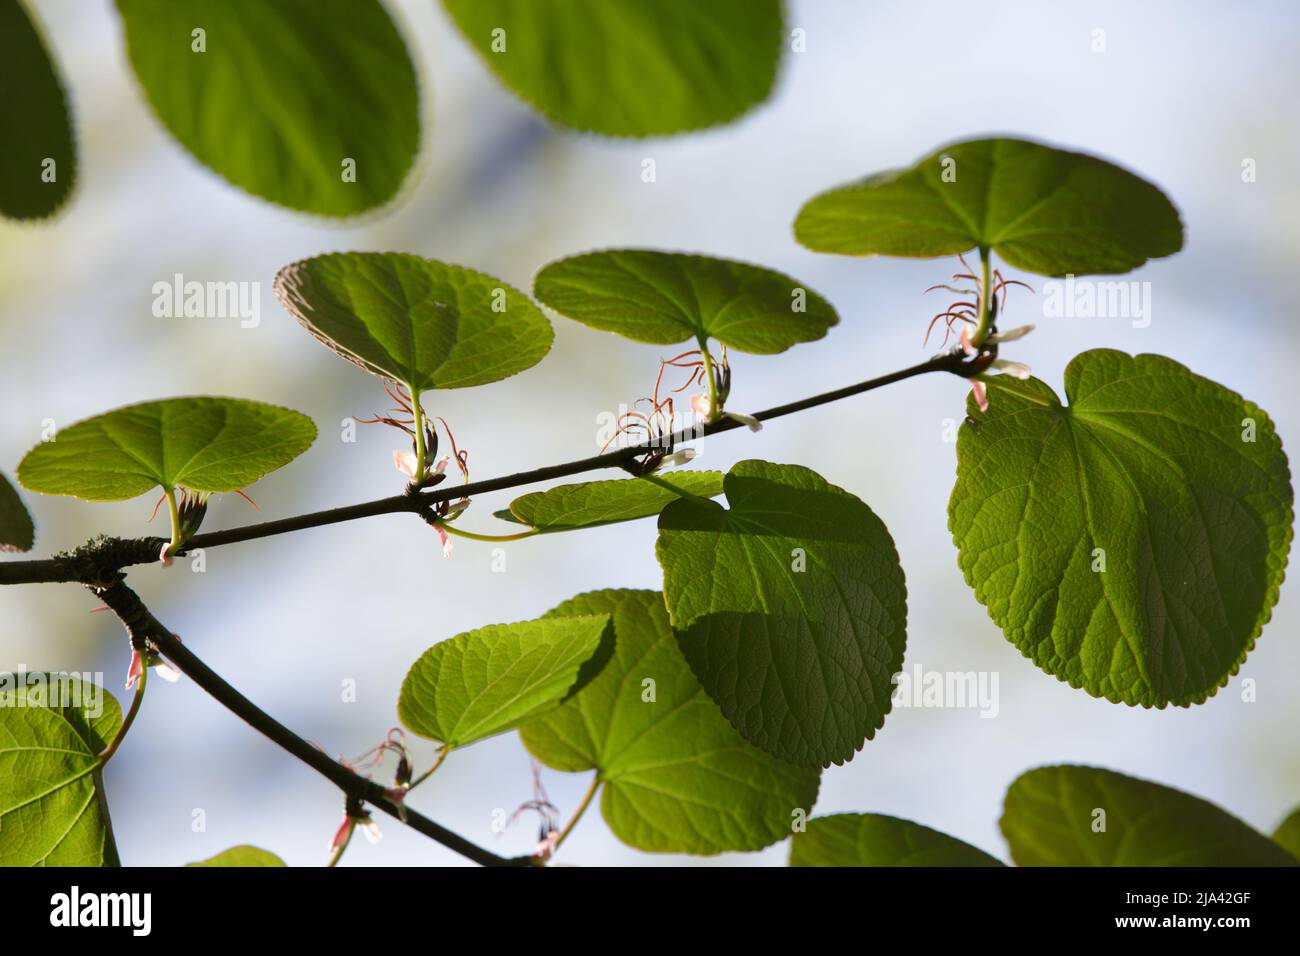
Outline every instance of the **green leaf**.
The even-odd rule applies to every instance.
[[[76,147],[67,97],[50,53],[40,31],[19,0],[0,0],[0,144],[0,214],[18,220],[45,218],[56,212],[69,196],[76,179]]]
[[[682,497],[657,482],[639,478],[567,484],[541,492],[528,493],[512,501],[509,511],[497,512],[498,517],[532,526],[543,532],[566,531],[637,519],[658,514],[670,503]],[[678,471],[659,479],[697,497],[712,498],[722,493],[723,474],[715,471]]]
[[[1018,386],[1044,404],[992,387],[987,415],[969,404],[970,423],[959,434],[957,479],[949,505],[950,525],[967,582],[1012,643],[1044,670],[1096,697],[1143,706],[1202,703],[1237,672],[1271,614],[1282,581],[1292,535],[1293,496],[1285,454],[1268,416],[1252,402],[1164,357],[1095,349],[1075,357],[1064,374],[1068,407],[1037,379]]]
[[[266,850],[249,845],[240,845],[225,850],[214,856],[201,861],[186,864],[187,867],[237,867],[244,868],[285,867],[286,865],[280,857]]]
[[[1024,866],[1297,866],[1300,862],[1263,835],[1212,803],[1172,788],[1099,768],[1066,765],[1037,768],[1020,776],[1008,790],[1001,825],[1015,863]]]
[[[458,28],[501,82],[552,121],[581,130],[616,136],[667,135],[731,122],[768,97],[774,85],[784,34],[779,0],[657,0],[652,4],[639,0],[444,0],[444,5]]]
[[[1094,157],[1021,140],[1003,138],[959,143],[943,148],[905,170],[881,173],[816,196],[802,207],[795,222],[795,239],[813,251],[854,255],[882,255],[926,258],[960,254],[976,248],[992,249],[1007,263],[1022,270],[1052,276],[1127,272],[1151,259],[1170,255],[1182,249],[1183,230],[1177,209],[1158,188],[1128,171]]]
[[[902,666],[905,641],[906,589],[895,546],[883,522],[862,502],[805,467],[750,460],[736,464],[723,481],[729,509],[713,502],[676,501],[660,514],[657,555],[664,572],[666,603],[683,651],[697,677],[742,735],[766,751],[802,766],[845,762],[882,726],[891,705],[892,677]]]
[[[839,814],[810,820],[804,832],[794,833],[791,846],[790,867],[976,867],[1003,866],[1000,861],[981,850],[951,836],[916,823],[882,814]]]
[[[122,712],[116,699],[99,686],[70,675],[19,672],[0,675],[0,866],[119,866],[118,854],[108,823],[99,756],[122,726]]]
[[[535,278],[534,293],[538,300],[563,315],[597,329],[614,332],[639,342],[662,345],[712,338],[739,351],[760,354],[777,354],[798,343],[821,339],[839,318],[827,301],[789,276],[761,267],[719,258],[646,250],[626,249],[594,252],[555,261],[544,267]]]
[[[669,627],[661,593],[649,591],[609,590],[581,594],[548,613],[546,620],[593,614],[610,614],[615,635],[613,658],[588,686],[559,708],[520,727],[520,735],[527,749],[541,762],[557,770],[573,772],[596,770],[603,789],[601,808],[606,823],[619,840],[642,851],[702,854],[758,850],[788,836],[796,809],[808,814],[817,796],[820,774],[816,770],[792,766],[747,744],[729,724],[692,675]]]
[[[402,684],[398,705],[399,718],[412,732],[457,748],[512,729],[527,719],[553,709],[595,676],[610,650],[603,645],[609,621],[606,614],[563,619],[547,619],[483,627],[436,644],[415,661]]]
[[[1300,859],[1300,807],[1297,807],[1283,822],[1273,834],[1272,839],[1284,848],[1294,856]]]
[[[157,117],[176,140],[198,160],[237,187],[282,206],[326,216],[351,216],[384,204],[395,196],[419,152],[419,98],[415,70],[401,36],[379,0],[118,0],[130,63]]]
[[[500,280],[477,271],[401,253],[337,253],[303,260],[282,268],[275,279],[275,292],[286,310],[326,347],[372,374],[405,384],[415,392],[482,385],[506,378],[536,365],[548,353],[554,336],[550,323],[527,296]]]
[[[34,545],[34,526],[31,516],[13,486],[4,475],[0,473],[0,552],[27,551]]]
[[[18,480],[25,488],[47,494],[64,494],[94,501],[112,501],[130,499],[158,485],[166,489],[182,487],[201,492],[231,492],[245,487],[293,460],[310,446],[317,434],[312,420],[295,411],[263,403],[230,398],[192,397],[147,402],[114,410],[61,429],[54,440],[35,446],[18,466]]]

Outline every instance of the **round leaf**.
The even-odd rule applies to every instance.
[[[795,344],[820,339],[839,318],[827,301],[789,276],[762,267],[712,257],[645,250],[628,249],[593,252],[552,262],[538,272],[533,289],[538,300],[556,311],[593,328],[614,332],[636,341],[664,345],[711,338],[742,352],[765,354],[781,353]]]
[[[797,241],[814,251],[855,255],[882,255],[926,258],[964,253],[976,248],[992,249],[1011,266],[1050,276],[1127,272],[1151,259],[1170,255],[1182,249],[1183,231],[1177,209],[1157,187],[1124,169],[1094,157],[1021,140],[1003,138],[959,143],[934,152],[909,169],[877,174],[818,195],[803,206],[794,224]]]
[[[69,675],[34,673],[0,674],[0,866],[117,866],[120,860],[106,818],[99,757],[122,725],[122,712],[116,699],[101,687]]]
[[[548,353],[553,339],[551,324],[526,295],[498,279],[470,269],[400,253],[338,253],[299,261],[281,269],[275,280],[275,292],[286,310],[324,345],[370,373],[405,384],[415,391],[475,386],[500,380],[532,367]]]
[[[643,136],[671,134],[731,122],[769,96],[774,85],[784,34],[779,0],[657,0],[652,4],[639,0],[443,0],[453,21],[501,82],[553,121],[575,128],[614,136]]]
[[[232,867],[247,868],[286,867],[284,861],[276,855],[266,850],[248,845],[240,845],[226,850],[214,856],[201,861],[186,864],[187,867]]]
[[[413,163],[419,147],[419,98],[415,71],[400,34],[379,0],[118,0],[130,63],[158,119],[194,157],[234,185],[279,205],[320,215],[349,216],[377,207],[394,198]]]
[[[725,851],[756,851],[788,836],[795,809],[810,812],[817,795],[820,775],[816,770],[792,766],[751,746],[732,728],[692,675],[668,624],[661,593],[649,591],[609,590],[580,595],[548,613],[547,619],[593,614],[611,614],[615,636],[613,658],[593,681],[562,706],[521,726],[520,735],[527,749],[545,765],[564,771],[596,770],[603,787],[601,813],[614,834],[626,844],[645,851],[713,854]]]
[[[54,63],[39,30],[19,0],[0,0],[0,143],[0,214],[17,220],[47,218],[62,205],[72,190],[76,176],[76,148],[68,102]]]
[[[402,685],[398,705],[399,718],[412,732],[456,748],[511,729],[527,719],[557,706],[592,677],[606,658],[601,646],[608,624],[607,614],[561,619],[548,619],[485,627],[441,642],[424,653],[412,667]]]
[[[543,532],[565,531],[631,520],[658,514],[670,503],[681,496],[655,482],[634,478],[628,479],[586,482],[564,485],[541,492],[529,493],[512,501],[508,512],[498,513],[503,518],[532,526]],[[694,496],[709,498],[722,494],[722,473],[714,471],[678,471],[660,479]]]
[[[34,525],[31,517],[16,491],[4,475],[0,473],[0,552],[30,550],[34,542]]]
[[[790,867],[976,867],[1003,866],[1000,861],[981,850],[951,836],[913,822],[879,814],[839,814],[810,820],[805,831],[794,833],[791,844]]]
[[[166,489],[182,487],[201,492],[231,492],[242,488],[293,460],[310,446],[317,434],[313,422],[299,412],[263,403],[229,398],[197,397],[160,400],[124,407],[71,425],[58,431],[55,439],[32,448],[18,466],[18,480],[27,489],[47,494],[63,494],[94,501],[126,500],[160,486]]]
[[[971,400],[968,423],[959,434],[957,479],[949,505],[950,525],[967,581],[1010,641],[1045,671],[1094,696],[1142,706],[1201,703],[1237,672],[1275,605],[1292,538],[1293,498],[1287,461],[1271,421],[1259,407],[1165,357],[1096,350],[1076,356],[1064,373],[1068,407],[1037,379],[1021,386],[1047,404],[991,387],[989,412],[981,414]]]
[[[1172,788],[1099,768],[1066,765],[1038,768],[1022,775],[1009,787],[1000,824],[1015,862],[1021,866],[1296,866],[1300,863],[1280,846],[1214,804]]]
[[[865,503],[804,467],[743,460],[723,480],[728,506],[684,499],[670,504],[660,515],[657,555],[663,570],[668,610],[683,651],[696,676],[743,736],[768,752],[803,766],[846,762],[882,725],[891,705],[892,677],[902,666],[905,641],[906,589],[896,550],[886,527]]]

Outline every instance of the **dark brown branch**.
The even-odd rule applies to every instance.
[[[744,427],[744,423],[729,417],[699,428],[684,429],[667,438],[625,447],[585,458],[477,482],[439,487],[342,507],[215,532],[194,535],[179,554],[385,514],[403,513],[424,514],[433,504],[609,468],[632,470],[635,459],[653,448],[670,447]],[[135,539],[101,538],[73,551],[47,560],[0,562],[0,584],[71,582],[90,584],[110,581],[124,567],[157,561],[165,539],[152,537]],[[847,398],[929,372],[945,371],[965,378],[984,370],[995,354],[988,351],[971,360],[959,349],[952,349],[909,368],[756,413],[753,417],[764,422]]]
[[[379,783],[361,776],[294,733],[255,705],[209,667],[154,617],[135,592],[118,575],[114,581],[89,588],[115,612],[126,627],[134,645],[147,642],[157,647],[169,661],[217,701],[280,747],[331,781],[351,800],[369,804],[468,859],[485,866],[529,866],[534,862],[528,857],[503,857],[481,848],[412,809],[399,806],[389,798],[386,788]]]

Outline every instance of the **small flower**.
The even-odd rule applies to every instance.
[[[709,396],[705,393],[700,393],[695,395],[691,398],[690,405],[693,412],[698,416],[703,418],[708,416],[710,409],[710,401]]]
[[[441,540],[443,556],[447,559],[451,558],[454,550],[453,543],[441,525],[435,524],[434,527]]]
[[[986,341],[993,344],[1005,343],[1017,340],[1027,335],[1035,329],[1034,324],[1027,324],[1009,330],[1005,332],[996,332],[989,336]]]
[[[557,849],[560,831],[552,829],[542,838],[531,853],[532,858],[541,862],[546,862],[552,857]]]
[[[399,449],[393,451],[393,459],[396,469],[404,475],[414,481],[417,464],[417,458],[413,451],[404,451]]]
[[[695,458],[697,454],[695,450],[691,449],[684,449],[664,456],[657,464],[654,470],[657,471],[687,463]]]
[[[162,545],[159,556],[159,560],[164,568],[168,568],[172,566],[174,562],[170,552],[171,543],[167,542]]]
[[[330,844],[330,850],[331,854],[338,852],[348,841],[355,824],[353,819],[349,816],[345,816],[343,821],[337,830]]]
[[[991,364],[991,368],[997,369],[1012,377],[1023,380],[1030,378],[1031,370],[1029,366],[1023,363],[1000,359],[995,359]]]
[[[987,412],[988,408],[987,390],[985,384],[978,380],[972,380],[971,385],[971,391],[981,412]]]
[[[129,691],[133,689],[139,677],[143,674],[144,670],[143,660],[139,651],[133,649],[129,666],[125,689]]]
[[[377,844],[382,839],[383,835],[382,831],[377,822],[376,822],[368,816],[364,819],[357,822],[357,827],[372,845]]]

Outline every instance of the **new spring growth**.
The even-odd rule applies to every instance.
[[[1027,364],[996,358],[997,346],[1023,337],[1034,329],[1033,325],[1020,326],[1003,333],[998,333],[996,323],[999,313],[1005,309],[1008,287],[1015,285],[1034,291],[1029,285],[1021,281],[1005,279],[1000,270],[994,270],[989,281],[987,260],[982,263],[982,275],[977,275],[962,255],[958,255],[959,260],[966,271],[953,274],[951,281],[959,283],[969,282],[972,287],[956,286],[946,283],[931,286],[922,294],[941,289],[963,296],[932,317],[926,331],[924,342],[928,342],[935,326],[942,320],[945,324],[944,345],[948,342],[956,323],[960,323],[959,342],[966,355],[973,357],[987,351],[994,355],[988,367],[1020,379],[1028,378],[1031,370]],[[971,378],[971,391],[980,410],[987,411],[988,399],[984,373]]]
[[[172,538],[160,549],[159,560],[165,568],[173,564],[173,557],[200,528],[206,516],[211,495],[209,492],[198,492],[182,487],[169,491],[164,491],[156,503],[149,520],[154,521],[163,502],[168,502],[172,526]],[[237,493],[256,510],[260,510],[254,500],[241,489]]]

